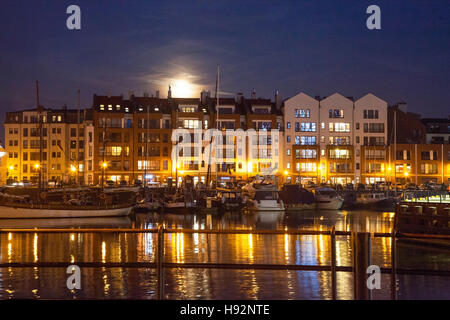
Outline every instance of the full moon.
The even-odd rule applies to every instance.
[[[194,85],[183,79],[176,79],[173,81],[172,90],[173,96],[176,97],[182,98],[191,97],[195,94]]]

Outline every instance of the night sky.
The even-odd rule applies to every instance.
[[[410,111],[419,112],[424,116],[445,117],[449,114],[450,88],[450,6],[449,1],[401,1],[397,0],[381,1],[299,1],[248,1],[202,0],[180,1],[100,1],[96,0],[82,1],[38,1],[2,0],[0,4],[0,111],[2,120],[6,111],[35,107],[35,80],[39,79],[41,104],[47,107],[76,106],[76,90],[80,88],[83,107],[91,107],[93,94],[127,95],[130,88],[139,96],[145,91],[151,94],[160,89],[162,98],[167,96],[167,84],[188,83],[189,94],[197,97],[202,89],[214,90],[216,65],[220,64],[221,93],[234,96],[237,91],[249,96],[254,87],[257,96],[272,98],[277,88],[284,99],[302,91],[312,95],[327,96],[335,92],[358,98],[370,92],[384,99],[390,104],[406,100]],[[66,26],[66,7],[74,3],[81,7],[81,31],[69,31]],[[366,7],[374,3],[381,7],[381,30],[367,30],[366,25]]]

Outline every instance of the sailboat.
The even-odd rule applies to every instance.
[[[5,187],[0,190],[0,218],[63,218],[86,217],[125,216],[130,214],[135,203],[135,193],[131,191],[121,190],[114,190],[106,191],[101,188],[86,188],[80,187],[69,189],[44,189],[42,185],[43,137],[42,131],[43,121],[42,112],[43,108],[39,103],[39,92],[38,81],[36,81],[37,107],[40,136],[40,149],[39,184],[38,188],[11,188]]]

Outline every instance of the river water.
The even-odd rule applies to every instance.
[[[183,229],[327,230],[334,226],[337,230],[348,231],[391,232],[394,213],[365,211],[314,211],[293,213],[266,212],[262,213],[234,212],[220,215],[208,214],[177,215],[150,213],[121,218],[107,218],[40,220],[0,220],[0,228],[154,228],[163,223],[166,228]],[[331,273],[324,271],[298,271],[199,269],[165,269],[165,299],[331,299]],[[215,235],[172,233],[165,235],[165,261],[181,263],[194,262],[292,264],[311,265],[330,265],[330,237],[318,235],[273,235],[227,234]],[[113,233],[77,233],[72,233],[0,233],[0,263],[15,262],[67,262],[67,265],[82,262],[154,262],[157,245],[157,234]],[[65,268],[28,268],[10,267],[0,269],[0,299],[20,298],[71,299],[156,299],[157,278],[155,270],[150,268],[81,268],[82,290],[68,290],[66,286],[67,275]],[[398,299],[450,299],[450,277],[398,275]],[[450,250],[418,246],[400,242],[397,249],[398,267],[439,270],[450,270]],[[390,267],[391,251],[391,238],[372,238],[372,263],[382,267]],[[337,272],[337,291],[339,299],[353,299],[353,285],[352,272]],[[351,266],[352,260],[350,237],[337,236],[337,266]],[[383,274],[381,278],[381,289],[373,291],[373,299],[390,299],[390,274]]]

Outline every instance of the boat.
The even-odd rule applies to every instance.
[[[318,209],[333,210],[340,210],[343,204],[343,198],[341,198],[333,188],[326,187],[322,187],[320,188],[316,188],[315,190],[316,202],[316,208]]]
[[[162,209],[164,213],[172,213],[181,214],[193,212],[197,206],[196,201],[192,199],[192,193],[187,193],[183,194],[177,191],[175,194],[165,196],[162,202]]]
[[[415,202],[409,201],[403,201],[396,205],[394,221],[394,232],[399,236],[399,241],[404,242],[428,246],[443,247],[441,248],[450,249],[450,200],[450,194],[447,194],[446,198],[438,202],[433,202],[419,201]]]
[[[71,190],[58,189],[54,190],[45,190],[33,188],[11,188],[9,189],[3,189],[0,193],[0,218],[16,219],[49,218],[68,218],[107,217],[128,216],[132,211],[135,201],[135,196],[133,192],[127,191],[114,191],[104,192],[99,190],[82,188]]]
[[[356,202],[357,205],[367,207],[373,209],[380,209],[388,211],[392,211],[395,210],[396,198],[388,195],[384,192],[366,192],[362,193],[357,197]]]
[[[244,197],[241,190],[227,189],[217,188],[218,193],[216,198],[220,199],[221,208],[224,210],[236,210],[240,209],[244,206],[245,202]]]
[[[142,197],[141,195],[140,195],[135,206],[135,211],[138,212],[145,212],[158,210],[161,208],[161,204],[155,193],[150,192],[144,190]]]
[[[316,204],[314,194],[306,189],[297,184],[284,184],[279,194],[284,203],[284,205],[287,211],[312,210],[316,208]]]
[[[276,185],[272,184],[267,184],[262,183],[258,184],[254,184],[255,191],[253,199],[250,202],[250,209],[257,211],[284,211],[285,209],[284,204],[282,199],[280,199],[278,191]]]

